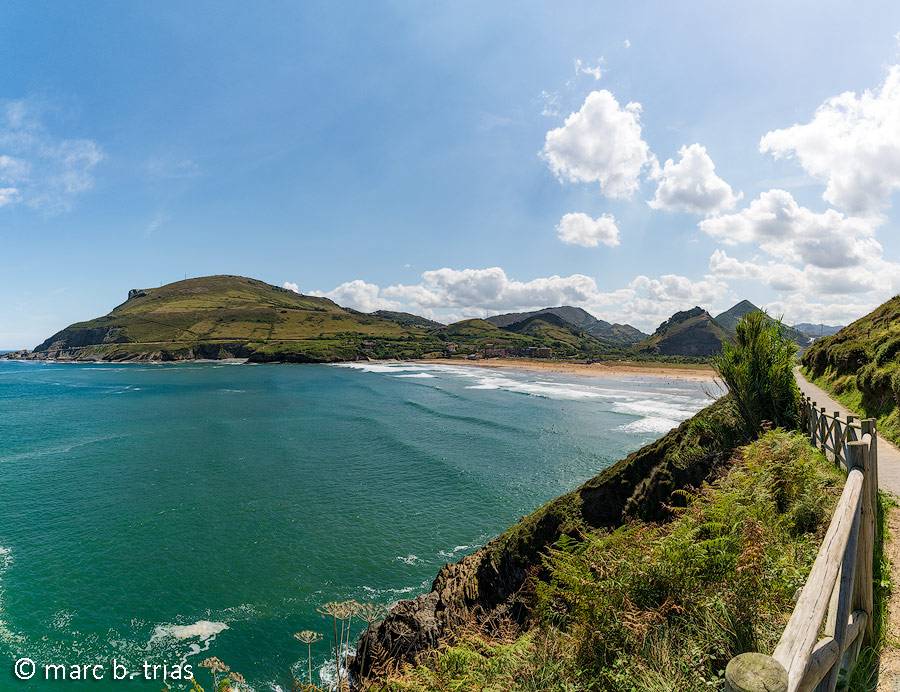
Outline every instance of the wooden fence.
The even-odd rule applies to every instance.
[[[804,396],[802,407],[802,423],[811,443],[848,471],[846,483],[810,574],[772,657],[758,653],[741,654],[730,661],[726,670],[725,692],[834,692],[839,680],[847,677],[854,667],[861,647],[872,635],[873,601],[873,554],[876,537],[877,451],[876,425],[873,419],[858,421],[851,415],[842,420],[838,412],[829,415],[813,401]]]

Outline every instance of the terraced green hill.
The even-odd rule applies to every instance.
[[[412,326],[424,329],[436,329],[444,326],[444,324],[412,313],[384,310],[378,310],[367,314],[376,317],[390,320],[405,326]]]
[[[130,291],[128,299],[105,316],[72,325],[52,336],[33,350],[34,358],[126,360],[170,360],[238,357],[258,361],[280,360],[302,362],[321,362],[356,359],[367,355],[416,357],[440,349],[438,342],[415,328],[402,325],[395,321],[345,310],[329,299],[303,295],[250,278],[234,276],[212,276],[180,281],[157,288]]]

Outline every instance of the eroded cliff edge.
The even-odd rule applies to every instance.
[[[663,521],[680,498],[672,494],[678,489],[698,485],[715,474],[728,461],[734,448],[748,441],[737,434],[736,416],[730,398],[726,395],[656,441],[636,451],[576,489],[545,504],[475,552],[441,568],[429,592],[396,604],[387,617],[364,632],[357,645],[358,656],[351,664],[351,672],[359,679],[363,674],[379,676],[402,663],[416,663],[424,653],[453,638],[454,628],[467,621],[487,622],[495,615],[509,615],[525,624],[529,618],[529,581],[542,578],[541,554],[563,535],[577,536],[582,529],[619,526],[630,517]]]

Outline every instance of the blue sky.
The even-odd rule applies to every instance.
[[[900,235],[897,231],[900,167],[900,4],[883,2],[850,9],[847,3],[549,3],[410,2],[209,3],[4,3],[0,16],[0,348],[31,347],[69,323],[107,313],[128,291],[206,274],[240,274],[326,296],[358,309],[399,308],[446,320],[561,304],[581,305],[603,319],[629,322],[649,332],[674,311],[698,304],[715,312],[745,297],[790,321],[845,323],[900,291]]]

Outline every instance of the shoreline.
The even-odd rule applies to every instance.
[[[615,377],[623,375],[663,377],[684,380],[703,381],[718,377],[710,365],[702,364],[665,363],[642,361],[603,361],[590,364],[569,362],[522,359],[495,359],[474,361],[450,359],[423,359],[409,362],[429,364],[479,367],[489,369],[513,369],[560,374],[572,374],[590,377]],[[407,362],[387,360],[373,362]]]
[[[438,358],[434,359],[400,360],[393,359],[375,360],[339,361],[328,363],[296,363],[284,362],[252,363],[247,359],[236,358],[220,359],[183,359],[167,361],[159,360],[120,360],[116,361],[88,359],[82,360],[74,359],[0,358],[0,360],[23,362],[39,362],[56,364],[155,365],[203,364],[254,365],[300,364],[337,365],[347,363],[394,363],[459,366],[499,370],[514,370],[606,378],[623,376],[643,376],[693,381],[704,381],[718,377],[710,365],[702,364],[666,363],[647,361],[602,361],[589,364],[572,362],[513,358],[476,360]]]

